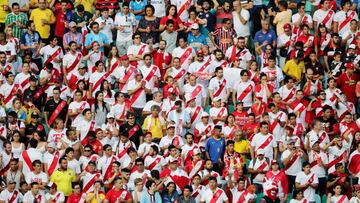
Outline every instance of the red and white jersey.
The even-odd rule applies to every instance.
[[[49,174],[53,172],[59,168],[59,159],[63,156],[64,150],[60,150],[62,151],[56,151],[52,154],[48,153],[50,152],[45,152],[44,155],[44,164],[47,164],[48,168],[47,169],[47,173]],[[58,152],[58,157],[57,155]],[[53,163],[53,167],[52,165]]]
[[[184,88],[185,98],[196,98],[195,101],[196,105],[202,106],[202,100],[207,97],[207,91],[204,86],[200,84],[195,84],[197,85],[193,86],[188,83],[189,84],[184,85]]]
[[[61,62],[58,63],[54,62],[54,59],[60,60],[61,61],[64,57],[64,55],[61,47],[60,46],[56,46],[52,47],[50,45],[46,45],[40,49],[40,55],[44,56],[43,57],[44,62],[48,61],[48,62],[52,63],[54,68],[58,70],[60,72],[62,72],[61,67]]]
[[[194,5],[194,4],[193,0],[171,0],[171,4],[176,5],[177,9],[178,15],[182,22],[186,22],[188,20],[189,16],[188,10],[189,10],[192,5]]]
[[[274,91],[278,90],[280,87],[281,80],[282,82],[284,78],[284,77],[281,69],[277,66],[273,67],[275,68],[270,68],[269,66],[265,66],[265,67],[261,69],[261,72],[266,74],[268,79],[268,84],[272,85],[274,89]]]
[[[70,98],[72,97],[70,88],[67,86],[64,85],[60,87],[60,92],[61,90],[60,97],[61,99],[66,101]],[[45,92],[46,93],[48,98],[53,97],[53,89],[57,86],[53,85],[49,87]]]
[[[312,130],[308,133],[309,135],[310,142],[310,146],[311,148],[313,144],[317,141],[318,141],[321,143],[319,144],[321,149],[323,149],[325,145],[329,143],[330,141],[330,140],[326,132],[325,131],[321,131],[318,133],[317,133],[313,130]],[[308,137],[306,135],[305,139],[305,143],[307,143],[307,141]]]
[[[41,183],[48,183],[49,181],[47,174],[41,171],[39,174],[36,174],[33,172],[24,173],[25,179],[25,181],[29,184],[33,183],[31,182],[36,182],[40,184]]]
[[[333,195],[334,196],[331,196],[330,202],[333,203],[348,203],[349,201],[348,197],[345,195],[341,195],[337,196]]]
[[[329,163],[328,156],[325,152],[322,151],[318,152],[311,150],[308,154],[309,160],[310,166],[311,164],[311,172],[316,174],[319,177],[317,178],[322,178],[326,177],[326,169],[321,165],[321,161],[324,165],[327,165]]]
[[[45,195],[45,199],[48,201],[52,200],[50,201],[56,203],[64,202],[65,200],[65,198],[64,193],[58,190],[57,191],[55,194],[46,193]]]
[[[77,131],[80,131],[80,138],[79,136],[80,141],[83,141],[86,137],[88,132],[91,131],[95,131],[95,120],[90,120],[90,121],[83,119],[78,122],[72,127],[75,127]]]
[[[331,30],[331,28],[335,14],[335,13],[332,9],[326,10],[319,9],[317,10],[316,10],[313,16],[313,22],[314,20],[317,24],[314,26],[318,27],[320,23],[326,24],[325,25],[325,27],[329,30]]]
[[[70,72],[75,71],[77,70],[79,65],[81,64],[82,58],[83,57],[81,53],[79,52],[75,52],[77,53],[73,54],[70,52],[68,52],[63,58],[62,64],[66,67],[67,74],[68,73],[72,73]]]
[[[192,187],[193,189],[192,196],[195,200],[196,203],[199,203],[201,199],[201,197],[206,189],[206,187],[202,185],[199,185],[195,190],[195,186],[193,184]]]
[[[158,147],[159,147],[158,144],[154,143],[155,142],[149,143],[143,142],[143,143],[139,145],[138,152],[139,155],[143,154],[142,155],[143,158],[147,156],[149,152],[152,145],[154,145]]]
[[[194,75],[197,76],[197,83],[202,85],[205,87],[209,86],[208,85],[208,82],[211,77],[211,76],[214,71],[214,67],[211,66],[211,60],[209,59],[207,59],[200,62],[201,61],[194,61],[194,62],[190,64],[188,71],[189,73]]]
[[[234,137],[235,132],[241,129],[236,125],[235,125],[231,127],[229,125],[225,125],[222,131],[223,131],[225,137],[231,139],[235,138]]]
[[[337,163],[341,163],[345,166],[349,156],[348,150],[347,150],[348,148],[343,146],[342,148],[338,148],[335,144],[335,146],[330,146],[328,149],[329,162],[328,167],[328,172],[329,174],[335,172],[335,166]]]
[[[94,161],[96,164],[97,162],[100,157],[97,154],[93,154],[91,155],[88,157],[87,157],[83,155],[79,158],[79,165],[80,163],[81,170],[86,170],[89,162],[92,161]]]
[[[16,72],[12,64],[11,63],[7,63],[7,61],[4,65],[0,64],[0,68],[2,75],[6,75],[6,73],[10,72],[15,73],[16,73]]]
[[[318,100],[312,103],[312,107],[315,107],[315,116],[318,117],[322,116],[323,114],[323,112],[322,111],[325,106],[329,106],[333,108],[334,108],[334,107],[331,102],[330,102],[327,100]]]
[[[132,147],[136,149],[136,147],[134,143],[131,141],[129,140],[125,143],[121,142],[121,141],[112,148],[114,148],[113,151],[115,150],[115,155],[116,153],[118,159],[122,164],[124,160],[124,159],[128,156],[127,151],[130,147]]]
[[[15,78],[15,83],[20,85],[20,87],[22,90],[26,90],[30,85],[29,81],[31,74],[28,73],[26,74],[22,72],[21,72],[17,74]]]
[[[188,175],[183,169],[177,168],[178,169],[174,170],[167,171],[167,177],[165,180],[164,184],[166,185],[170,182],[174,182],[176,185],[177,186],[176,189],[179,194],[181,194],[184,187],[190,183],[190,179]]]
[[[285,172],[287,175],[296,176],[302,169],[302,163],[301,161],[302,153],[298,153],[294,154],[293,153],[293,152],[288,149],[284,151],[281,156],[281,159],[284,165],[284,160],[289,157],[290,154],[293,154],[292,156],[293,156],[290,160],[287,166],[285,166]]]
[[[171,137],[167,135],[163,137],[162,137],[159,144],[159,147],[162,147],[172,144],[177,147],[177,146],[181,146],[184,145],[184,141],[183,141],[182,137],[178,136],[180,135],[175,135],[172,137]]]
[[[7,40],[6,44],[2,45],[1,43],[0,46],[0,51],[5,52],[6,56],[6,61],[8,61],[9,60],[11,56],[15,56],[16,54],[16,49],[13,43],[8,41]]]
[[[178,86],[181,92],[183,92],[183,88],[185,79],[185,76],[187,72],[187,69],[183,68],[181,65],[180,68],[171,67],[167,73],[174,78],[174,81],[178,83]]]
[[[338,33],[341,37],[347,30],[350,30],[350,24],[351,20],[355,19],[357,21],[359,20],[356,11],[350,10],[346,12],[342,10],[339,11],[335,13],[334,18],[333,17],[334,22],[338,23]]]
[[[139,55],[143,55],[147,53],[151,53],[150,52],[149,48],[147,44],[142,43],[138,45],[136,45],[134,44],[129,46],[127,50],[127,54],[128,56]],[[138,61],[137,62],[137,66],[139,67],[144,65],[144,61],[142,60]]]
[[[264,182],[268,182],[266,181],[270,180],[276,183],[278,187],[278,197],[282,197],[286,191],[284,191],[288,183],[286,182],[287,178],[285,172],[283,170],[279,170],[275,172],[271,170],[269,170],[265,175],[265,177]]]
[[[212,54],[211,59],[211,66],[216,68],[217,67],[222,67],[223,69],[228,67],[228,65],[229,65],[227,61],[223,60],[220,61],[216,60],[216,59]]]
[[[226,107],[222,107],[216,108],[218,107],[212,107],[211,109],[210,107],[209,114],[212,119],[213,117],[220,118],[226,117],[228,114],[227,108]],[[216,125],[224,125],[224,122],[222,121],[217,121],[213,123]]]
[[[227,196],[223,190],[219,188],[216,188],[215,192],[211,191],[210,187],[209,189],[208,187],[203,193],[201,197],[201,202],[210,203],[216,202],[217,203],[222,203],[229,200]]]
[[[246,107],[251,107],[251,106],[253,103],[253,93],[255,86],[254,82],[250,81],[245,82],[241,81],[237,81],[239,82],[236,82],[233,88],[236,92],[236,95],[237,101],[242,101],[245,108]]]
[[[260,134],[262,133],[259,133],[255,134],[250,144],[251,146],[255,148],[255,152],[259,150],[259,149],[263,149],[265,152],[265,157],[269,158],[269,160],[272,160],[273,158],[273,148],[277,147],[277,144],[274,135],[273,135],[269,133],[266,135]]]
[[[164,111],[166,116],[167,116],[169,112],[175,109],[175,101],[177,101],[177,99],[176,99],[173,101],[168,98],[167,98],[163,100],[162,106],[161,108],[163,113]]]
[[[160,172],[162,171],[162,167],[167,164],[163,156],[157,155],[155,157],[149,156],[146,157],[144,161],[145,166],[148,170],[153,171],[151,170],[156,170]]]
[[[39,161],[43,162],[43,157],[42,153],[38,150],[33,148],[30,148],[25,151],[23,151],[20,157],[19,161],[23,163],[22,172],[24,174],[26,174],[32,171],[32,162],[35,160],[41,160]]]
[[[248,62],[255,59],[253,55],[251,53],[247,48],[244,48],[244,49],[240,51],[237,46],[231,46],[226,50],[225,57],[229,59],[228,60],[229,62],[233,62],[233,60],[237,57],[239,57],[241,59],[240,62],[240,67],[244,69],[248,66],[246,66]]]
[[[77,70],[75,71],[70,72],[72,73],[68,73],[66,77],[68,81],[69,87],[73,90],[75,90],[78,82],[80,80],[84,80],[86,84],[87,83],[89,82],[89,75],[86,71],[84,75],[81,75]]]
[[[342,92],[341,90],[337,88],[333,89],[328,88],[325,90],[326,96],[326,100],[330,101],[334,107],[337,103],[338,102],[343,101]]]
[[[21,89],[20,85],[19,85],[15,83],[14,82],[11,86],[9,83],[5,83],[1,85],[0,90],[0,95],[2,95],[4,99],[4,103],[6,104],[6,108],[11,108],[13,101],[15,97],[14,95],[22,92]]]
[[[285,123],[287,120],[287,115],[286,113],[282,111],[278,111],[276,114],[269,112],[270,125],[269,128],[271,133],[275,136],[277,142],[278,141],[281,139],[281,135],[284,134],[284,128],[280,126],[280,123]]]
[[[135,79],[135,71],[136,67],[134,66],[129,65],[128,67],[120,66],[119,66],[116,68],[114,70],[111,75],[112,78],[113,76],[116,80],[121,79],[123,79],[125,82],[123,86],[120,91],[120,92],[125,93],[127,93],[128,87],[127,89],[127,85],[131,80]]]
[[[293,35],[298,36],[302,33],[300,26],[304,24],[310,25],[314,23],[313,22],[311,15],[310,15],[306,13],[305,12],[303,16],[302,17],[299,13],[295,13],[297,14],[292,15],[292,19],[291,20],[293,24],[300,21],[300,25],[297,27],[293,25],[293,27],[292,31]]]
[[[236,203],[237,202],[246,202],[255,201],[257,197],[257,195],[253,193],[250,193],[246,190],[239,191],[238,188],[239,187],[235,187],[231,189],[230,190],[232,194],[232,202]]]
[[[303,142],[301,138],[299,138],[303,136],[292,135],[290,136],[285,136],[285,134],[284,134],[282,135],[281,136],[281,137],[279,141],[279,143],[281,143],[285,146],[289,145],[288,144],[288,140],[290,140],[290,139],[295,141],[295,145],[296,147],[300,147],[303,146]]]
[[[148,101],[145,105],[143,109],[143,112],[148,111],[146,112],[151,112],[151,107],[154,105],[156,105],[160,107],[160,113],[162,109],[162,105],[163,106],[161,101],[159,102],[154,101],[156,100],[151,100],[149,101]]]
[[[104,62],[104,53],[100,51],[97,52],[93,52],[93,54],[91,54],[89,58],[86,62],[87,62],[88,72],[90,74],[95,72],[96,70],[95,62],[100,61]]]
[[[66,133],[67,129],[65,128],[60,131],[60,132],[56,130],[52,129],[49,132],[47,141],[49,142],[53,142],[58,146],[56,147],[61,148],[61,140],[66,138]]]
[[[360,31],[356,30],[357,31],[353,31],[350,29],[346,30],[345,31],[341,37],[343,38],[341,39],[345,39],[347,36],[351,36],[350,37],[346,42],[346,46],[348,49],[349,45],[353,44],[357,44],[358,41],[357,38],[360,34]],[[354,64],[356,64],[359,60],[359,58],[358,58],[354,60]]]
[[[185,166],[187,162],[192,160],[191,158],[191,154],[195,149],[199,149],[199,146],[196,144],[192,144],[191,146],[188,144],[186,144],[181,147],[181,154],[183,161],[184,159]]]
[[[104,181],[105,180],[112,177],[109,177],[109,176],[112,171],[112,163],[116,161],[119,161],[117,157],[114,155],[108,157],[105,155],[103,155],[103,156],[99,158],[97,166],[97,170],[102,173],[100,174],[104,177]]]
[[[283,86],[279,88],[278,93],[279,91],[280,97],[284,100],[282,101],[289,102],[290,102],[295,99],[295,95],[296,93],[297,87],[295,87],[295,86],[289,89],[286,85],[283,85]]]
[[[200,122],[196,124],[194,130],[194,142],[199,144],[199,146],[204,147],[205,147],[205,142],[208,137],[210,137],[211,134],[214,128],[214,124],[209,122],[206,126],[203,122]],[[203,135],[201,134],[206,133]]]
[[[254,170],[268,171],[270,168],[269,164],[265,158],[264,158],[261,160],[257,158],[253,159],[252,159],[249,164],[249,168],[250,168]],[[255,177],[253,179],[253,183],[262,184],[263,184],[265,175],[266,174],[261,173],[254,175]]]
[[[353,122],[348,123],[344,121],[342,121],[339,126],[340,128],[341,135],[343,139],[343,144],[345,144],[345,146],[350,147],[350,146],[353,141],[354,135],[359,129],[356,124],[357,123]],[[347,142],[344,138],[346,134],[350,142]]]
[[[96,180],[101,180],[103,179],[102,175],[98,172],[90,173],[91,172],[86,172],[85,175],[80,177],[81,182],[83,183],[82,190],[84,193],[88,192],[92,192],[94,189],[94,184]]]
[[[149,86],[153,93],[158,90],[158,89],[157,85],[155,88],[155,78],[161,79],[160,68],[154,65],[150,65],[152,66],[148,67],[144,65],[145,66],[141,66],[138,68],[141,72],[143,76],[143,79],[147,81],[149,84]]]
[[[78,109],[82,111],[81,112],[85,109],[90,108],[90,104],[89,106],[88,102],[84,101],[79,102],[75,101],[74,101],[70,103],[68,109],[72,111],[73,113],[77,111]],[[72,126],[75,126],[76,124],[82,120],[83,120],[83,116],[82,113],[77,114],[79,115],[72,116]]]
[[[308,174],[306,174],[302,171],[296,175],[295,183],[300,183],[301,185],[310,184],[317,184],[318,182],[318,178],[315,174],[311,172]],[[304,196],[307,197],[307,200],[312,202],[315,201],[315,189],[312,187],[307,187],[304,191]]]
[[[195,52],[193,48],[188,46],[188,47],[185,48],[177,47],[174,49],[172,54],[173,58],[177,57],[180,58],[181,66],[182,69],[188,70],[189,68],[189,66],[192,62],[193,57],[195,56]],[[177,7],[178,9],[180,8],[178,7]]]
[[[349,112],[353,115],[355,115],[355,108],[354,104],[350,102],[346,102],[345,104],[343,103],[339,103],[338,108],[336,108],[336,114],[340,121],[341,120],[342,120],[346,113]]]
[[[297,114],[297,121],[298,123],[302,123],[304,125],[306,124],[305,119],[306,114],[306,110],[307,106],[304,105],[303,102],[296,99],[295,99],[289,103],[288,113],[293,113]]]
[[[131,106],[135,108],[144,108],[144,107],[146,103],[146,94],[144,89],[143,89],[138,91],[142,91],[141,92],[136,99],[136,100],[131,103]],[[137,82],[134,78],[134,80],[129,81],[128,86],[128,91],[131,90],[133,90],[138,87],[141,82]],[[145,81],[145,88],[150,89],[149,83],[144,80],[142,81]],[[135,94],[131,95],[131,102],[133,99],[134,95],[136,95],[136,93],[133,93]]]
[[[26,203],[30,203],[34,202],[39,203],[46,203],[45,195],[44,195],[39,192],[34,196],[31,190],[27,191],[23,197],[23,201],[21,202]]]
[[[189,115],[191,119],[191,129],[194,129],[196,124],[200,122],[201,120],[201,116],[203,112],[203,108],[200,106],[198,106],[192,107],[189,106],[185,108],[185,110]]]
[[[98,81],[102,80],[105,75],[105,72],[101,72],[101,73],[97,71],[93,73],[90,76],[89,83],[93,85],[93,89],[95,85],[95,84],[99,82]],[[94,95],[95,95],[96,92],[100,90],[100,86],[102,85],[97,85],[97,87],[96,88],[92,90]]]
[[[358,164],[360,160],[360,154],[359,150],[355,150],[355,151],[351,153],[349,157],[349,161],[348,168],[351,173],[352,174],[357,177],[359,178],[360,176],[360,171],[359,164]]]
[[[23,195],[16,189],[12,192],[10,192],[6,187],[0,194],[0,201],[7,203],[17,203],[21,202],[21,201],[23,197]]]
[[[229,83],[224,77],[220,79],[219,79],[216,77],[215,77],[210,80],[210,81],[208,89],[212,91],[213,91],[214,97],[218,97],[223,101],[225,101],[226,97],[227,90],[229,90],[230,92],[231,87]]]
[[[135,179],[140,178],[144,180],[148,177],[151,177],[150,171],[146,169],[144,171],[140,173],[138,170],[137,172],[137,170],[131,173],[128,183],[128,189],[130,190],[134,190],[135,187],[134,182]]]
[[[207,175],[209,174],[214,177],[216,178],[218,183],[221,183],[221,177],[219,173],[215,171],[212,170],[210,171],[206,169],[205,169],[203,170],[202,170],[198,173],[201,177],[202,178]],[[206,180],[202,182],[202,186],[203,185],[207,186],[208,182],[208,180]]]
[[[111,115],[115,115],[115,119],[117,120],[121,119],[125,119],[126,113],[129,110],[125,102],[121,104],[120,103],[116,103],[110,107],[110,112],[113,114]]]
[[[0,175],[4,175],[2,174],[6,172],[6,171],[10,169],[10,162],[13,157],[13,154],[12,153],[8,154],[4,151],[6,150],[2,150],[0,153],[1,158],[2,156],[2,161],[0,167]]]

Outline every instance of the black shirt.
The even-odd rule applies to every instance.
[[[129,136],[129,140],[133,142],[136,146],[138,148],[140,144],[140,137],[143,136],[143,133],[140,125],[136,124],[135,125],[131,125],[127,122],[125,123],[120,126],[120,133],[123,132],[129,132],[133,127],[137,126],[138,130],[130,137],[130,134]]]
[[[61,98],[57,104],[54,100],[55,99],[50,99],[45,103],[44,112],[48,112],[48,121],[52,115],[57,107],[63,101]],[[60,112],[57,116],[57,118],[61,118],[65,123],[65,121],[68,109],[68,104],[66,103],[64,107],[65,108],[62,108]]]
[[[41,88],[37,88],[33,90],[30,89],[30,87],[24,91],[24,98],[28,97],[33,98],[32,101],[33,104],[39,109],[41,109],[43,105],[45,96],[45,93],[43,89]],[[35,98],[34,96],[37,95],[35,94],[40,95]],[[40,92],[39,93],[39,94],[36,93]]]
[[[310,60],[305,66],[307,70],[309,68],[313,70],[313,75],[320,75],[320,76],[324,75],[324,69],[320,62],[317,61],[313,64]]]
[[[32,135],[35,131],[39,131],[40,132],[40,136],[44,139],[46,140],[46,135],[44,127],[41,123],[32,124],[34,123],[30,123],[26,125],[25,134],[28,135]]]

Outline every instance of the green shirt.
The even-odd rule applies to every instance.
[[[28,20],[27,15],[21,12],[17,15],[16,15],[12,12],[7,15],[5,21],[5,25],[8,26],[10,24],[14,23],[16,24],[12,26],[13,30],[13,34],[15,38],[21,39],[22,33],[23,33],[23,29],[17,26],[16,23],[18,20],[22,25],[26,25],[26,24]]]
[[[89,22],[89,21],[93,16],[94,15],[89,12],[85,11],[84,12],[83,16],[79,16],[77,12],[75,15],[75,21],[78,25],[78,23],[86,22],[87,26]],[[80,29],[78,26],[77,31],[81,33],[81,27]]]

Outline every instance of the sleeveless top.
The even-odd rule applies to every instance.
[[[13,144],[14,143],[11,143],[12,147],[12,151],[14,158],[19,159],[23,150],[22,148],[23,144],[22,142],[18,148],[15,148]]]

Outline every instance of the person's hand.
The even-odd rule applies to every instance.
[[[268,41],[266,40],[261,44],[264,46],[266,46],[268,43]]]
[[[151,28],[149,27],[147,27],[146,30],[147,33],[150,33],[151,32]]]
[[[45,19],[41,19],[42,26],[43,25],[49,24],[47,23],[49,22]]]
[[[329,200],[332,196],[333,195],[329,192],[327,196]]]

